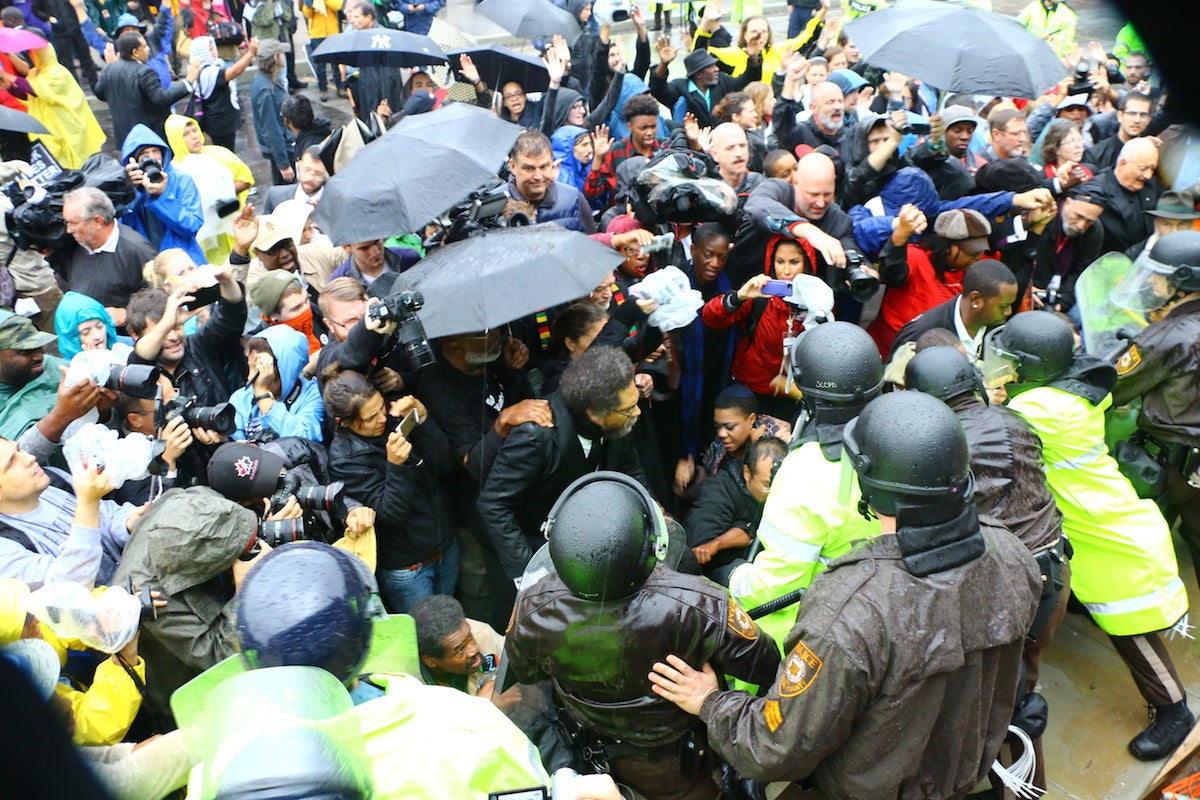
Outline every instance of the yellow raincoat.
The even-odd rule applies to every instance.
[[[106,137],[90,107],[80,86],[68,70],[59,63],[52,44],[30,52],[34,66],[26,78],[36,94],[28,99],[28,111],[49,130],[49,134],[33,134],[32,139],[42,141],[61,166],[67,169],[77,169],[92,155],[100,152]]]

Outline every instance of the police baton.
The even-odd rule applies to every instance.
[[[757,619],[771,614],[781,609],[786,608],[799,602],[806,591],[806,587],[802,587],[751,609],[746,612],[751,619]]]

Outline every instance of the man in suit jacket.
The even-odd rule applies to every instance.
[[[1123,252],[1136,243],[1146,239],[1153,231],[1153,218],[1144,213],[1154,209],[1162,189],[1154,175],[1158,165],[1158,149],[1150,139],[1144,137],[1131,140],[1122,147],[1116,166],[1099,174],[1090,182],[1089,189],[1095,190],[1095,196],[1103,197],[1104,211],[1100,219],[1104,229],[1102,252]]]
[[[641,413],[632,362],[619,348],[593,347],[571,362],[561,378],[558,392],[548,397],[554,426],[546,427],[529,421],[512,429],[496,456],[476,504],[482,524],[509,578],[518,580],[542,539],[542,523],[563,490],[576,479],[595,470],[613,470],[627,474],[646,485],[645,475],[628,436]]]
[[[982,350],[983,337],[988,330],[1005,323],[1018,299],[1017,278],[1004,263],[984,258],[972,265],[965,274],[962,283],[962,292],[956,297],[936,306],[902,326],[895,339],[887,361],[892,361],[908,342],[914,342],[925,332],[937,328],[948,330],[957,334],[969,358],[977,359]]]

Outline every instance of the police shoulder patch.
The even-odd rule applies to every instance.
[[[1123,376],[1133,371],[1141,363],[1142,358],[1136,344],[1131,344],[1115,365],[1118,376]]]
[[[783,722],[780,706],[777,700],[771,699],[766,701],[763,710],[764,719],[771,733],[776,732]]]
[[[795,697],[806,691],[814,682],[819,674],[823,664],[822,660],[801,640],[795,646],[788,655],[784,662],[779,685],[779,693],[781,697]]]
[[[728,604],[727,624],[730,630],[745,639],[753,641],[759,637],[759,628],[752,618],[736,602],[731,599]]]

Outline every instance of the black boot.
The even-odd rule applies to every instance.
[[[656,4],[654,8],[654,18],[651,30],[657,32],[662,30],[662,19],[663,9],[661,4]]]
[[[1128,749],[1134,757],[1143,761],[1151,761],[1163,759],[1175,750],[1184,740],[1192,730],[1195,720],[1185,701],[1170,705],[1152,707],[1153,722],[1129,743]]]

